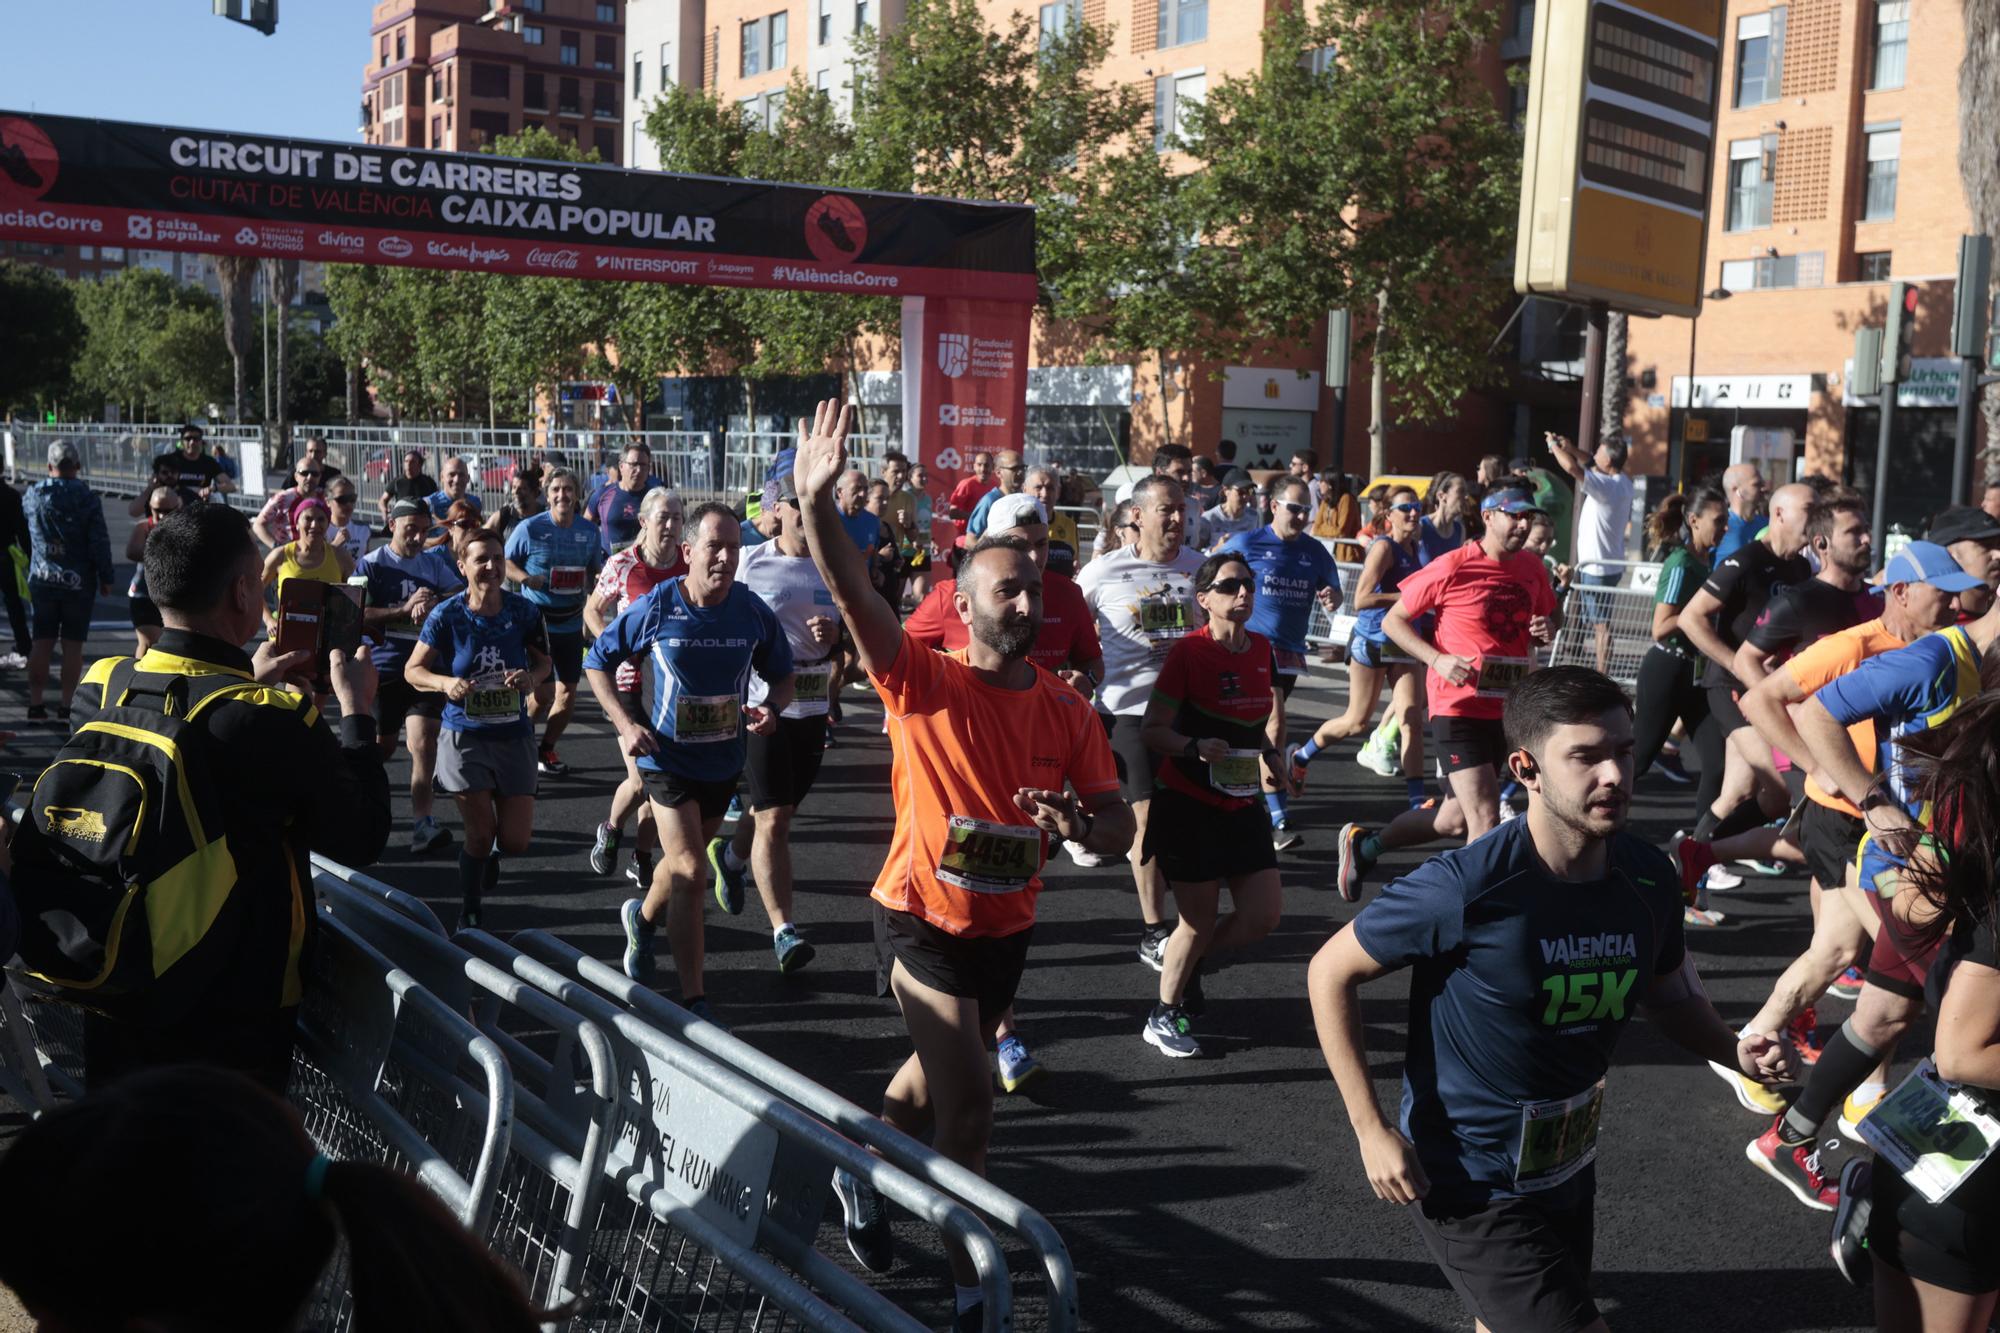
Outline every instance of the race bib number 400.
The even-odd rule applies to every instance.
[[[1880,1101],[1858,1125],[1862,1138],[1925,1199],[1934,1205],[1946,1199],[1990,1157],[2000,1143],[2000,1122],[1976,1096],[1940,1078],[1931,1059],[1926,1058],[1908,1078]]]
[[[1534,657],[1485,656],[1479,659],[1476,674],[1476,697],[1503,699],[1535,667]]]
[[[948,818],[945,845],[940,855],[936,875],[940,881],[971,892],[1001,894],[1017,892],[1027,887],[1041,867],[1042,841],[1040,829],[1030,826],[1004,825],[953,814]]]
[[[797,668],[794,673],[794,698],[790,711],[798,716],[816,716],[828,713],[831,667],[827,665]]]
[[[1595,1159],[1605,1083],[1601,1080],[1576,1096],[1526,1104],[1523,1108],[1514,1188],[1525,1193],[1553,1188],[1567,1181]]]
[[[737,736],[741,718],[739,697],[731,694],[718,696],[679,695],[675,700],[675,741],[684,744],[716,743],[734,740]]]

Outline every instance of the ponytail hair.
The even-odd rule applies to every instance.
[[[245,1076],[217,1069],[182,1067],[133,1074],[29,1124],[0,1164],[0,1278],[36,1316],[84,1331],[146,1323],[167,1328],[276,1329],[293,1328],[342,1237],[346,1240],[356,1333],[415,1328],[451,1333],[535,1333],[546,1315],[532,1308],[520,1280],[418,1182],[384,1166],[319,1158],[292,1108]]]
[[[1647,540],[1655,548],[1657,558],[1664,558],[1668,553],[1685,545],[1685,531],[1688,512],[1686,497],[1677,492],[1667,495],[1658,507],[1646,520],[1645,531]]]

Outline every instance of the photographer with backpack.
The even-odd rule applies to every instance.
[[[313,910],[310,857],[316,851],[355,867],[377,859],[390,829],[389,795],[372,714],[376,681],[368,650],[332,652],[325,668],[341,707],[339,739],[307,697],[285,686],[310,680],[318,665],[309,651],[278,656],[269,641],[245,653],[264,616],[261,562],[246,517],[225,505],[187,506],[160,521],[145,545],[145,580],[166,627],[154,647],[138,659],[106,658],[92,665],[75,697],[76,731],[38,780],[13,845],[13,885],[23,921],[22,955],[32,973],[86,1009],[86,1079],[93,1089],[130,1070],[170,1063],[204,1063],[236,1068],[281,1093],[288,1074]],[[299,771],[313,774],[311,784],[284,780]]]

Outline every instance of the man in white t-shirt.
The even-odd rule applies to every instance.
[[[1624,471],[1628,447],[1622,438],[1603,441],[1592,455],[1564,437],[1549,432],[1546,440],[1559,465],[1576,481],[1581,498],[1576,585],[1582,588],[1616,586],[1621,580],[1631,516],[1634,482]],[[1584,591],[1581,595],[1583,619],[1593,627],[1597,670],[1607,672],[1610,653],[1612,598]]]
[[[1137,509],[1137,542],[1094,559],[1085,566],[1075,581],[1095,619],[1103,653],[1104,675],[1097,692],[1099,707],[1112,717],[1111,741],[1124,796],[1133,809],[1139,830],[1129,854],[1146,930],[1139,946],[1140,958],[1157,971],[1163,967],[1161,949],[1173,925],[1163,920],[1168,886],[1158,861],[1144,859],[1144,831],[1159,759],[1141,739],[1141,723],[1161,668],[1173,644],[1206,621],[1194,597],[1193,576],[1204,560],[1198,551],[1185,546],[1186,504],[1180,484],[1162,471],[1138,481],[1131,498]]]

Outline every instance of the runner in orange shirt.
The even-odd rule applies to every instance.
[[[1101,724],[1082,695],[1029,660],[1040,625],[1042,577],[1024,540],[1006,534],[975,545],[960,565],[955,604],[972,631],[965,650],[935,654],[910,637],[875,590],[834,506],[833,487],[846,469],[851,410],[822,400],[809,428],[803,420],[794,473],[808,545],[888,714],[897,825],[873,894],[879,985],[900,1004],[915,1049],[887,1086],[882,1117],[913,1136],[929,1130],[936,1150],[983,1173],[994,1108],[986,1046],[1021,977],[1050,837],[1076,840],[1093,852],[1124,855],[1136,831]],[[893,1261],[889,1225],[881,1200],[865,1182],[842,1171],[835,1176],[851,1250],[870,1271],[885,1271]],[[978,1327],[982,1308],[968,1256],[952,1250],[959,1327]]]

